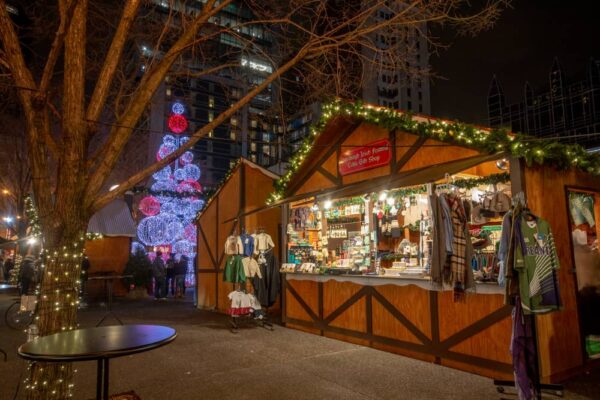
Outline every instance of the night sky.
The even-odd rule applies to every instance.
[[[513,0],[512,9],[506,10],[495,27],[475,37],[458,37],[448,30],[440,31],[433,28],[433,33],[452,45],[438,55],[432,54],[430,61],[435,72],[442,77],[433,79],[431,90],[432,114],[439,117],[487,125],[487,94],[493,73],[497,75],[509,104],[522,101],[524,82],[529,81],[536,93],[548,87],[548,77],[554,57],[558,57],[564,79],[583,77],[591,57],[600,58],[600,28],[598,8],[594,6],[597,1],[573,0]]]

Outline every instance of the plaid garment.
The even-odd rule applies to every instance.
[[[466,252],[467,239],[465,235],[466,221],[466,215],[462,203],[458,197],[453,195],[447,196],[448,204],[450,206],[453,230],[452,250],[452,254],[450,258],[451,280],[454,288],[454,301],[464,300],[465,285],[467,269]]]

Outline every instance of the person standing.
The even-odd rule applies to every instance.
[[[14,267],[14,262],[12,258],[10,257],[8,257],[4,263],[4,277],[6,282],[9,282],[10,280],[10,272]]]
[[[0,282],[4,281],[4,259],[2,255],[0,255]]]
[[[175,270],[176,293],[176,297],[181,298],[185,298],[185,276],[186,276],[189,259],[186,255],[181,255],[180,261],[175,265]]]
[[[29,291],[31,285],[34,281],[35,275],[35,260],[32,255],[28,255],[23,258],[20,266],[18,279],[20,288],[20,295],[27,295]]]
[[[162,258],[162,252],[157,250],[156,256],[152,264],[152,271],[155,282],[155,299],[165,299],[166,291],[166,270],[164,261]]]
[[[170,290],[171,296],[175,296],[176,283],[175,279],[175,275],[176,262],[174,253],[170,253],[170,256],[166,263],[166,294],[167,296]]]

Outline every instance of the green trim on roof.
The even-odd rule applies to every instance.
[[[422,120],[426,117],[416,117],[409,113],[403,113],[392,109],[369,106],[359,101],[351,102],[336,100],[324,105],[321,118],[312,128],[301,147],[290,161],[290,169],[275,184],[275,190],[269,197],[267,205],[283,198],[288,185],[292,178],[301,167],[306,157],[310,152],[315,139],[324,129],[330,120],[339,116],[352,117],[391,130],[399,130],[422,137],[473,149],[485,154],[505,152],[515,157],[524,159],[528,165],[550,165],[561,169],[576,168],[594,175],[600,175],[600,157],[589,153],[579,144],[565,144],[552,140],[520,134],[510,134],[506,129],[494,129],[487,131],[475,126],[455,121],[445,121],[432,119]]]

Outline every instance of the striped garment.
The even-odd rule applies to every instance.
[[[465,230],[467,221],[461,199],[454,195],[448,195],[446,196],[451,212],[452,224],[453,228],[452,251],[450,258],[451,282],[453,285],[455,301],[464,300],[464,296],[467,268],[466,252],[467,238],[465,234]]]

